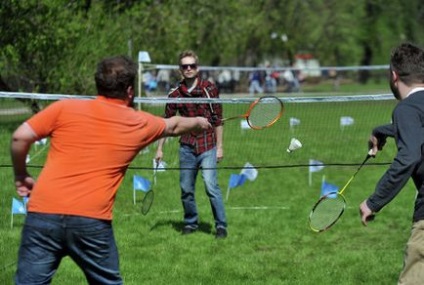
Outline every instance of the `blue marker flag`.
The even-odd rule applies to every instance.
[[[26,214],[27,212],[26,208],[24,203],[15,198],[12,198],[12,215],[15,214]]]
[[[136,190],[140,190],[144,192],[148,192],[150,190],[151,186],[151,182],[148,180],[140,176],[134,175],[133,178],[133,189]]]
[[[330,193],[335,192],[337,192],[328,196],[330,198],[335,198],[337,197],[337,193],[339,189],[339,187],[333,184],[328,183],[324,181],[323,180],[321,187],[321,196],[324,196]]]
[[[242,186],[245,182],[247,178],[245,175],[241,174],[231,174],[229,181],[229,186],[228,186],[230,189],[233,188],[240,186]]]

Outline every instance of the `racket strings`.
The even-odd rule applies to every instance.
[[[259,128],[266,127],[271,125],[278,120],[282,113],[282,104],[278,98],[264,98],[259,101],[251,110],[248,117],[248,122],[251,127],[255,128]]]
[[[145,195],[145,196],[142,201],[142,209],[141,207],[142,214],[146,215],[149,212],[150,208],[152,205],[154,197],[154,194],[152,190],[149,190]]]
[[[336,222],[343,212],[345,208],[345,201],[342,195],[338,194],[336,197],[332,196],[327,196],[320,200],[316,206],[314,207],[313,211],[310,216],[310,225],[312,229],[319,231],[325,230],[328,227],[332,225]]]

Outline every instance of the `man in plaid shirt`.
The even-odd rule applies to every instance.
[[[165,111],[165,117],[168,118],[174,116],[178,113],[184,117],[193,117],[200,116],[208,118],[214,128],[198,133],[189,133],[181,136],[179,153],[180,157],[180,177],[181,197],[184,210],[184,223],[183,234],[189,234],[195,232],[198,228],[198,224],[199,220],[195,198],[195,183],[199,168],[201,169],[202,177],[204,181],[206,191],[210,201],[215,221],[216,234],[216,238],[225,238],[227,235],[227,226],[224,205],[221,190],[217,181],[217,172],[216,167],[218,162],[223,159],[223,134],[222,113],[222,105],[217,103],[205,103],[201,104],[193,103],[167,103]],[[209,81],[201,79],[199,75],[198,62],[198,57],[194,52],[189,50],[181,53],[179,57],[179,69],[183,77],[183,79],[176,88],[171,91],[168,96],[170,98],[219,98],[219,92],[216,86]],[[158,147],[156,155],[157,162],[163,158],[163,146],[166,139],[161,139],[158,143]]]

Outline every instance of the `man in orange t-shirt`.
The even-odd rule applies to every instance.
[[[83,271],[89,284],[123,284],[119,269],[119,258],[112,227],[112,213],[116,192],[130,163],[142,148],[164,136],[176,136],[187,132],[207,130],[211,127],[207,119],[198,117],[194,118],[173,117],[165,119],[132,109],[137,65],[130,58],[119,56],[105,59],[98,64],[95,80],[97,89],[99,95],[93,100],[74,99],[55,102],[25,122],[14,132],[11,144],[11,152],[17,192],[21,196],[31,196],[28,206],[28,212],[23,229],[15,280],[16,284],[49,284],[62,258],[69,255]],[[51,145],[44,168],[36,182],[27,171],[25,159],[32,143],[44,137],[50,137]]]

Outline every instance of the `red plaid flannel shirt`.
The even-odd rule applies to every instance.
[[[211,124],[215,127],[223,125],[222,118],[222,104],[218,103],[208,104],[188,103],[182,102],[184,103],[170,103],[166,104],[165,113],[165,117],[168,118],[174,116],[178,113],[184,117],[194,117],[199,116],[207,118]],[[178,87],[169,93],[168,98],[192,98],[197,97],[208,98],[205,88],[211,98],[219,98],[219,91],[215,85],[209,81],[203,80],[198,76],[198,85],[189,93],[184,81],[184,80],[180,82]],[[191,133],[185,134],[180,137],[180,144],[192,146],[195,153],[200,154],[205,152],[215,147],[216,145],[216,137],[214,128],[198,133]],[[212,106],[213,112],[212,114],[211,106]]]

